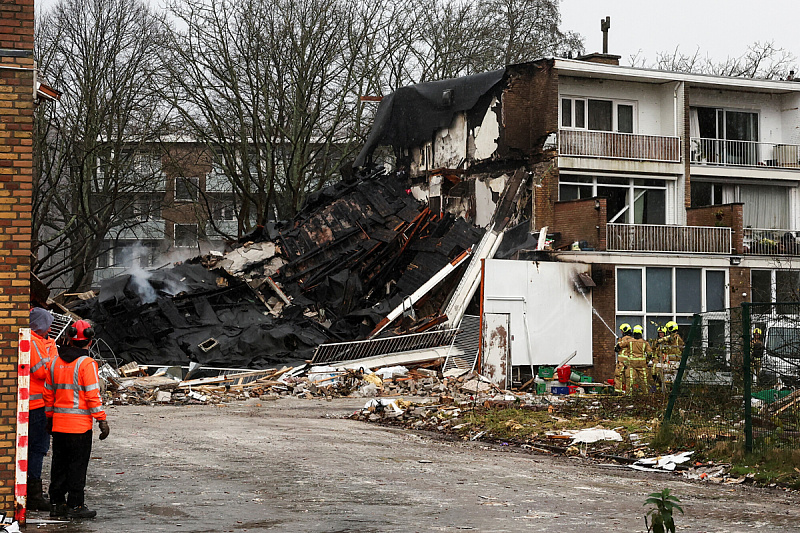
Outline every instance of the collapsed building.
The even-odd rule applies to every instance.
[[[231,353],[249,354],[236,363],[254,367],[310,357],[316,344],[458,328],[468,308],[479,317],[481,341],[473,364],[502,388],[526,381],[542,365],[556,365],[569,358],[599,382],[613,377],[615,332],[620,323],[642,324],[651,338],[656,327],[675,320],[685,332],[694,313],[722,309],[756,298],[775,301],[781,277],[799,274],[791,268],[798,249],[800,168],[797,107],[800,100],[800,83],[717,77],[622,67],[616,55],[594,54],[577,59],[544,59],[482,74],[403,87],[382,99],[370,136],[356,161],[358,176],[313,195],[293,222],[261,229],[229,254],[198,259],[180,268],[206,269],[202,290],[173,293],[158,288],[156,301],[144,305],[128,282],[114,281],[97,300],[82,303],[79,311],[102,323],[115,350],[138,356],[168,352],[174,360],[232,364]],[[119,324],[145,309],[168,327],[158,330],[143,319],[140,336],[127,336]],[[374,170],[371,161],[378,146],[391,146],[396,163],[391,174]],[[252,306],[252,324],[241,316],[243,301]]]

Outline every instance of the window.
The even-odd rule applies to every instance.
[[[759,116],[757,112],[707,107],[691,107],[690,112],[690,134],[692,145],[692,160],[696,162],[736,165],[756,165],[766,159],[761,157],[758,143],[759,137]]]
[[[619,267],[616,271],[616,287],[617,299],[616,319],[617,327],[626,322],[632,325],[640,324],[646,328],[646,338],[656,338],[656,328],[674,320],[681,326],[685,327],[691,324],[694,313],[712,310],[719,310],[727,308],[726,271],[696,268],[655,267]]]
[[[607,201],[607,211],[608,223],[666,224],[666,181],[653,179],[597,177],[576,175],[564,173],[560,178],[559,191],[559,199],[563,201],[570,200],[597,197],[605,197]]]
[[[723,199],[723,184],[696,181],[693,179],[691,183],[691,207],[699,207],[715,205],[719,205],[726,203]]]
[[[218,221],[228,221],[236,219],[235,212],[233,206],[229,204],[219,202],[215,206],[212,212],[213,220]]]
[[[752,302],[756,303],[765,302],[793,302],[800,301],[800,271],[796,270],[789,270],[769,269],[759,270],[753,269],[751,272],[751,280]]]
[[[175,179],[175,201],[194,201],[197,199],[199,188],[199,178],[195,177],[179,177]]]
[[[697,207],[726,204],[736,202],[743,202],[743,223],[745,227],[764,229],[791,229],[790,216],[790,190],[787,186],[763,184],[757,185],[740,185],[728,183],[698,182],[693,180],[691,184],[691,207]]]
[[[602,131],[626,133],[634,133],[635,127],[635,102],[630,102],[610,100],[563,97],[561,101],[561,124],[562,128],[587,129],[593,131]]]
[[[174,241],[176,247],[195,247],[198,243],[198,226],[195,224],[174,224]]]

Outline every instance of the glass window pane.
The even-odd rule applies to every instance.
[[[572,127],[572,99],[563,98],[561,101],[562,123],[562,127]]]
[[[625,208],[628,206],[628,188],[611,187],[603,186],[599,186],[597,190],[598,197],[603,197],[607,198],[607,218],[610,223],[613,219],[615,223],[629,223],[630,210]],[[626,210],[619,217],[615,218],[624,208]]]
[[[642,311],[642,273],[641,269],[625,269],[621,268],[617,270],[617,300],[618,310],[623,311]]]
[[[776,273],[776,301],[781,302],[787,302],[798,301],[800,293],[800,288],[798,271],[778,270]]]
[[[633,133],[633,105],[621,105],[623,104],[617,106],[618,122],[618,132],[627,133]]]
[[[752,302],[772,302],[771,283],[771,270],[751,270],[752,298]]]
[[[567,185],[561,184],[559,188],[559,201],[565,201],[574,200],[579,198],[579,186],[575,185]]]
[[[562,174],[559,178],[560,183],[593,183],[593,177],[589,176],[585,176],[573,174]]]
[[[588,129],[599,131],[612,131],[612,122],[613,102],[602,100],[588,100]]]
[[[665,224],[665,216],[666,212],[665,199],[665,191],[652,189],[635,189],[634,194],[634,223],[641,224]]]
[[[712,202],[712,184],[692,181],[691,184],[691,207],[697,207],[713,205]]]
[[[724,271],[712,271],[710,270],[706,272],[706,311],[716,311],[725,309],[725,275]]]
[[[679,313],[697,313],[701,311],[701,269],[676,269],[676,311]]]
[[[672,268],[646,268],[646,295],[646,309],[648,313],[659,312],[657,313],[672,312]]]
[[[585,128],[585,102],[582,100],[575,100],[575,128]]]

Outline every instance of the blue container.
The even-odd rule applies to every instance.
[[[559,386],[557,387],[552,387],[551,391],[552,391],[553,394],[558,395],[568,395],[569,393],[569,387],[564,386],[564,387]]]

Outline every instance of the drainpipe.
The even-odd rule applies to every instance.
[[[678,129],[678,89],[682,83],[677,81],[674,90],[674,134],[676,137],[680,137]]]

